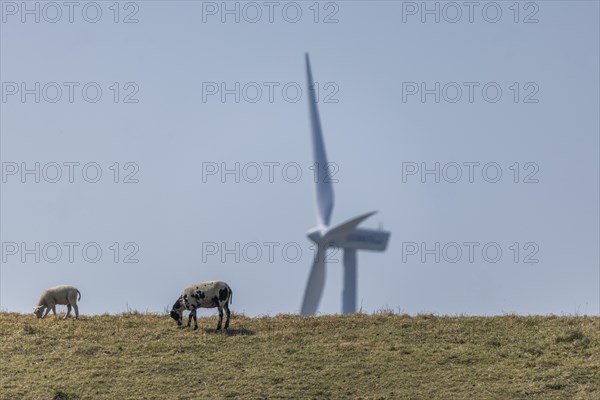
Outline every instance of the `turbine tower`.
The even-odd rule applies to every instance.
[[[328,176],[322,177],[317,173],[316,196],[317,226],[307,232],[307,237],[315,243],[317,249],[308,280],[301,309],[301,315],[314,315],[318,308],[325,284],[326,252],[328,247],[332,246],[343,249],[343,263],[344,273],[342,299],[342,314],[356,313],[357,283],[357,250],[385,251],[391,233],[380,230],[357,228],[359,224],[369,217],[376,213],[376,211],[363,214],[335,226],[330,226],[330,220],[334,204],[333,188]],[[306,53],[307,91],[308,95],[310,120],[311,124],[313,158],[317,169],[327,171],[328,166],[315,93],[309,58]]]

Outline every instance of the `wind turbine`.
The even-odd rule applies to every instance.
[[[360,223],[377,212],[375,211],[363,214],[335,226],[330,226],[330,220],[334,204],[333,188],[329,176],[322,178],[317,173],[316,194],[317,226],[307,232],[307,237],[315,243],[317,249],[308,280],[301,309],[301,315],[314,315],[318,308],[325,284],[326,252],[328,247],[333,246],[343,249],[343,265],[344,271],[342,301],[342,314],[356,313],[357,271],[357,250],[385,251],[391,233],[380,230],[357,228]],[[311,123],[313,156],[316,168],[328,170],[328,166],[312,76],[308,54],[306,54],[307,91],[308,95],[310,119]]]

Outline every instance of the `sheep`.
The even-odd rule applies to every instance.
[[[174,304],[170,316],[176,321],[178,326],[182,326],[182,315],[184,310],[189,310],[190,314],[188,320],[187,327],[190,327],[192,317],[194,320],[194,330],[198,329],[196,310],[198,308],[212,308],[217,307],[219,312],[218,324],[216,330],[221,330],[223,317],[223,307],[227,316],[224,329],[228,330],[230,319],[230,311],[228,305],[232,303],[232,291],[227,283],[220,281],[209,281],[196,284],[184,289],[181,295]]]
[[[42,294],[38,302],[36,307],[34,307],[33,312],[38,318],[45,318],[51,309],[56,316],[56,312],[55,305],[67,305],[67,313],[63,319],[67,319],[69,316],[71,311],[71,307],[73,307],[75,312],[75,318],[79,320],[79,315],[77,301],[81,299],[81,294],[77,288],[67,285],[58,286],[46,289]],[[46,308],[45,314],[42,314]]]

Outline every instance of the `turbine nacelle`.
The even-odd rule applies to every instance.
[[[353,232],[341,238],[336,239],[332,244],[333,246],[346,249],[377,251],[385,251],[391,234],[389,231],[361,228],[356,228]]]
[[[361,228],[356,226],[376,212],[371,212],[351,219],[335,227],[318,226],[307,231],[307,236],[310,240],[319,245],[361,250],[386,251],[388,241],[391,233],[387,231]]]

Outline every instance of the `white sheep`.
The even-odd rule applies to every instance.
[[[81,299],[81,295],[78,289],[72,286],[66,285],[61,285],[47,289],[43,292],[38,302],[36,307],[34,307],[33,312],[38,318],[45,318],[51,309],[56,316],[56,312],[55,305],[67,305],[67,313],[64,318],[65,320],[69,317],[72,306],[74,309],[76,319],[79,319],[79,315],[77,301]],[[46,312],[42,315],[45,308]]]
[[[217,307],[219,311],[219,316],[217,330],[221,330],[223,315],[223,309],[225,309],[227,317],[224,328],[228,330],[230,318],[230,312],[228,304],[232,303],[232,290],[225,282],[219,281],[209,281],[196,284],[189,287],[184,290],[173,306],[170,315],[177,323],[178,327],[182,325],[182,317],[183,311],[187,309],[190,313],[187,326],[190,326],[192,318],[194,319],[194,329],[198,329],[196,310],[198,308],[212,308]]]

